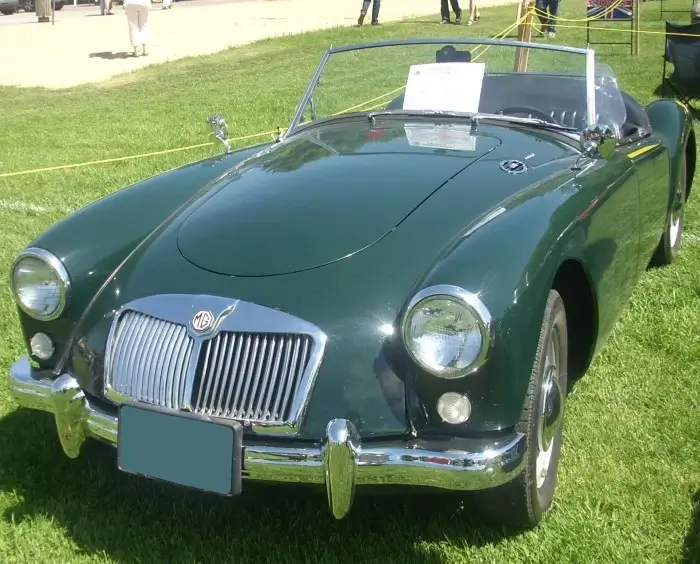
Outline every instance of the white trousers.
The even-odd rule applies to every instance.
[[[150,41],[148,22],[150,7],[146,5],[132,4],[127,4],[125,7],[129,29],[130,41],[133,47],[144,45],[148,45]]]

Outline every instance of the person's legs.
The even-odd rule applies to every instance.
[[[479,20],[480,16],[480,12],[475,0],[469,0],[469,17],[468,24],[471,25]]]
[[[535,12],[542,25],[540,27],[538,31],[542,34],[546,33],[549,19],[547,8],[549,0],[536,0]]]
[[[559,13],[560,0],[548,0],[548,7],[550,16],[549,21],[548,31],[550,37],[554,37],[556,29],[556,19]]]
[[[462,11],[459,5],[459,1],[457,0],[450,0],[451,5],[456,17],[456,18],[455,22],[459,24],[462,20]]]
[[[142,46],[144,55],[148,55],[148,47],[150,43],[149,25],[148,23],[150,11],[150,6],[138,6],[139,10],[138,16],[139,20],[140,43]]]
[[[127,4],[125,8],[129,30],[130,42],[133,48],[134,56],[138,56],[140,53],[140,42],[138,6]]]
[[[360,15],[358,18],[358,25],[362,25],[367,12],[368,11],[371,0],[363,0],[363,2]]]
[[[373,25],[378,23],[378,17],[380,9],[380,0],[373,0],[372,15],[372,23]]]
[[[445,22],[449,22],[450,18],[450,16],[448,4],[448,0],[441,0],[441,18],[443,23]]]

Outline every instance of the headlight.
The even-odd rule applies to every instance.
[[[16,259],[11,272],[11,283],[14,297],[20,308],[31,317],[44,321],[55,319],[62,313],[66,303],[70,286],[70,280],[67,272],[61,261],[51,253],[43,249],[37,248],[29,248],[22,252]]]
[[[490,343],[491,317],[487,309],[477,296],[459,287],[447,285],[439,285],[424,289],[411,300],[402,324],[403,339],[410,355],[422,368],[436,376],[447,378],[457,378],[474,371],[485,361]]]

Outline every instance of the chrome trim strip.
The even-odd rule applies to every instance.
[[[131,346],[132,354],[128,359],[112,358],[121,334],[117,329],[121,318],[131,312],[186,327],[188,339],[187,350],[190,355],[184,382],[184,397],[177,394],[182,399],[181,406],[190,411],[196,411],[194,386],[197,379],[197,367],[203,348],[218,342],[224,335],[243,334],[243,355],[234,359],[234,367],[246,370],[245,377],[237,379],[236,386],[229,386],[227,400],[233,395],[233,404],[238,405],[251,391],[255,392],[266,376],[264,363],[250,362],[259,347],[266,347],[270,336],[284,336],[284,355],[280,354],[282,367],[278,386],[284,392],[276,395],[272,410],[279,410],[291,403],[288,416],[282,420],[268,421],[256,420],[257,408],[232,417],[250,428],[258,435],[296,435],[305,415],[311,393],[325,350],[327,335],[315,325],[284,312],[249,302],[209,295],[161,294],[138,299],[124,305],[116,312],[107,338],[105,362],[104,395],[108,400],[118,404],[130,399],[149,401],[147,392],[145,396],[140,391],[148,391],[155,383],[146,375],[143,382],[137,382],[136,388],[126,391],[116,386],[112,379],[115,365],[130,367],[138,363],[137,375],[145,374],[146,366],[139,364],[146,359]],[[212,312],[216,320],[209,331],[200,333],[191,326],[196,313],[204,310]],[[158,332],[156,323],[151,323],[142,336],[145,343],[153,341]],[[306,367],[297,382],[290,380],[298,375],[294,367],[307,358]],[[220,367],[206,365],[206,370],[220,371]],[[166,385],[175,385],[179,380],[169,378]],[[210,363],[215,360],[215,355],[208,358]],[[154,342],[165,343],[161,337]],[[153,360],[159,360],[157,350]]]
[[[61,260],[52,253],[44,249],[37,247],[29,247],[18,254],[14,261],[10,270],[10,285],[11,293],[16,303],[21,310],[29,316],[40,321],[50,321],[59,317],[64,310],[68,302],[71,285],[70,277],[66,268]],[[17,265],[23,258],[32,257],[43,261],[56,273],[62,285],[59,298],[59,303],[56,309],[48,315],[40,315],[35,312],[28,310],[21,301],[15,291],[14,284],[14,273]]]
[[[586,75],[585,80],[586,84],[587,112],[587,126],[594,125],[597,121],[596,115],[595,84],[595,52],[591,49],[585,49],[586,59]]]
[[[339,519],[347,515],[351,508],[356,485],[377,485],[384,484],[422,486],[461,491],[491,488],[510,481],[524,470],[526,445],[524,434],[516,433],[499,440],[451,439],[429,442],[418,439],[401,439],[369,442],[363,446],[355,426],[347,419],[333,419],[328,424],[325,438],[319,443],[304,445],[293,441],[283,446],[248,441],[244,442],[243,474],[246,479],[275,482],[325,484],[330,512]],[[60,441],[67,456],[74,458],[78,456],[86,438],[98,439],[116,447],[118,440],[118,419],[92,406],[72,375],[65,374],[56,379],[35,377],[27,355],[13,363],[9,373],[9,389],[12,397],[22,406],[54,413]]]

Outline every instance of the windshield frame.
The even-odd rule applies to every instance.
[[[586,117],[587,126],[595,125],[596,108],[595,93],[595,51],[591,49],[541,43],[525,42],[514,40],[483,38],[416,38],[408,39],[387,40],[367,43],[346,45],[337,47],[330,47],[324,52],[318,65],[312,76],[300,101],[290,124],[286,130],[280,137],[280,141],[293,134],[299,130],[301,121],[315,89],[328,61],[333,54],[375,48],[414,45],[492,45],[528,48],[585,55]]]

